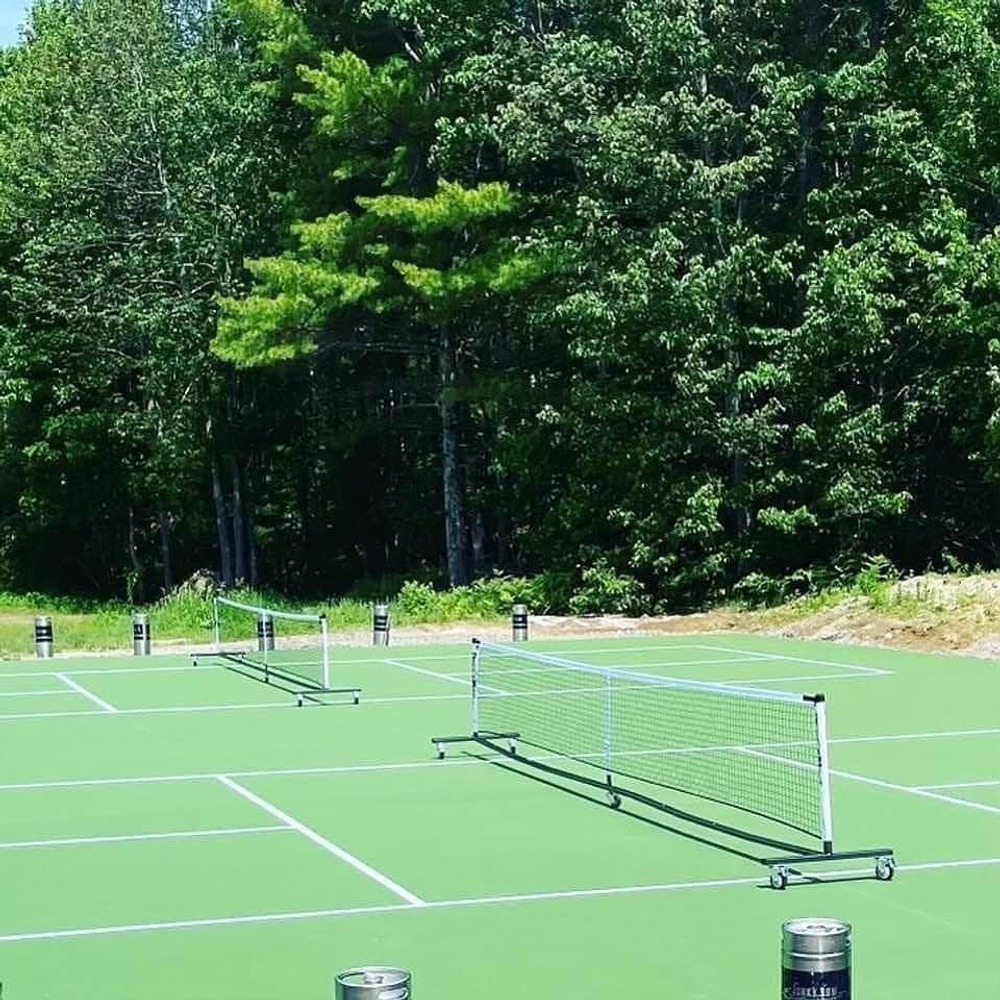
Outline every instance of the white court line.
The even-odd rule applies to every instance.
[[[194,672],[199,673],[204,671],[225,669],[222,663],[199,665],[196,669],[190,664],[152,667],[99,668],[68,669],[60,672],[65,675],[70,676],[161,673],[182,672]],[[0,681],[6,678],[41,677],[47,677],[56,676],[56,672],[36,670],[19,672],[5,672],[0,669]]]
[[[238,783],[226,775],[218,774],[217,780],[248,801],[256,805],[301,834],[311,841],[384,887],[413,906],[425,905],[423,900],[381,872],[368,865],[354,855],[325,838],[314,830]]]
[[[609,666],[559,657],[566,664],[574,664],[592,670],[611,669],[624,672],[635,671],[648,671],[681,667],[693,667],[709,665],[719,665],[767,662],[768,657],[751,654],[743,657],[728,657],[724,659],[710,659],[645,663],[637,663]],[[502,669],[502,676],[515,676],[556,673],[570,669],[564,666],[550,666],[548,667]],[[442,672],[444,676],[467,678],[469,673],[467,668],[464,672]],[[386,660],[385,663],[395,663],[400,666],[406,666],[406,662]]]
[[[793,675],[774,677],[712,680],[711,683],[721,685],[738,685],[751,686],[768,683],[791,682],[800,682],[822,680],[866,679],[877,675],[852,673],[846,675],[842,672],[837,674]]]
[[[870,675],[880,675],[893,674],[894,671],[841,662],[801,657],[790,654],[769,653],[754,654],[750,651],[715,645],[703,645],[696,648],[708,650],[715,650],[732,653],[738,655],[760,655],[770,659],[775,659],[819,666],[834,667]]]
[[[842,737],[829,740],[830,743],[845,744],[875,742],[885,742],[964,737],[992,736],[1000,735],[1000,728],[978,728],[980,729],[936,731],[907,734],[887,735],[863,737]]]
[[[110,707],[106,702],[100,701],[101,711],[65,711],[0,713],[0,721],[100,716],[111,713],[118,715],[167,715],[171,714],[225,712],[256,709],[287,708],[294,706],[290,698],[282,701],[235,703],[236,704],[144,707],[123,709]],[[710,682],[719,686],[757,684],[826,679],[850,679],[853,675],[826,675],[719,679]],[[362,697],[362,702],[367,705],[380,704],[397,704],[409,702],[454,700],[463,699],[462,695],[413,695]],[[442,674],[417,668],[400,661],[380,661],[391,665],[469,687],[470,682],[455,675]],[[483,685],[483,690],[505,697],[534,696],[534,692],[504,692]],[[581,689],[571,688],[564,691],[549,690],[545,694],[574,693]],[[76,689],[77,685],[67,677],[65,682]],[[87,694],[93,701],[97,697]],[[673,678],[663,677],[667,682]]]
[[[862,775],[831,769],[831,775],[891,790],[906,792],[912,795],[993,814],[1000,815],[1000,808],[927,790],[921,787],[905,786]]]
[[[111,674],[185,672],[227,669],[220,663],[201,663],[195,668],[190,663],[181,665],[95,668],[70,668],[60,672],[70,676],[79,676]],[[698,650],[719,648],[701,645],[681,644],[664,647],[650,646],[631,646],[599,648],[589,648],[582,650],[561,650],[578,655],[647,652],[662,652],[666,649],[675,650]],[[456,644],[454,652],[426,655],[416,653],[405,658],[410,662],[428,662],[450,660],[458,657],[469,658],[468,644]],[[337,647],[330,647],[335,665],[380,665],[389,661],[379,657],[361,658],[342,658],[337,655]],[[0,665],[0,680],[6,677],[33,677],[56,676],[54,671],[32,670],[5,672]],[[738,655],[745,658],[747,662],[775,658],[769,654],[741,651]],[[212,657],[216,651],[210,649],[190,651],[176,655],[185,656]],[[690,665],[708,662],[743,662],[739,660],[728,659],[716,661],[690,661]]]
[[[995,814],[1000,814],[1000,807],[989,806],[984,804],[931,792],[916,786],[906,786],[875,778],[831,768],[830,775],[890,790],[897,791],[950,804]],[[755,747],[745,746],[738,749],[749,755],[799,769],[814,772],[816,766],[765,752]]]
[[[307,775],[342,774],[434,768],[489,765],[493,759],[508,759],[504,754],[494,758],[457,758],[381,763],[339,765],[298,768],[245,770],[226,772],[230,777],[237,778]],[[166,775],[122,776],[106,778],[71,779],[0,784],[0,792],[20,790],[189,781],[216,779],[217,771]],[[1000,729],[976,729],[860,737],[834,738],[828,741],[832,744],[849,743],[879,743],[889,741],[911,740],[915,741],[942,738],[989,735],[1000,735]],[[559,759],[559,755],[538,755],[532,759]],[[792,763],[784,758],[775,758],[784,763]],[[440,697],[464,697],[460,695]]]
[[[155,931],[192,929],[239,925],[268,924],[329,918],[337,918],[406,911],[479,907],[552,901],[715,889],[766,884],[763,878],[759,876],[679,882],[475,897],[424,902],[420,908],[410,904],[389,904],[318,910],[278,912],[237,916],[101,926],[0,935],[0,944],[39,940],[102,936]],[[985,867],[1000,864],[1000,857],[897,865],[896,872],[924,872],[961,868]],[[871,868],[827,871],[816,877],[837,878],[871,875]],[[793,879],[791,884],[797,884],[801,879]]]
[[[1000,780],[983,780],[979,781],[913,786],[922,790],[941,791],[941,790],[960,789],[990,788],[1000,786]]]
[[[181,831],[155,833],[64,838],[14,842],[0,842],[0,850],[72,846],[96,844],[214,837],[272,832],[293,832],[288,825],[278,825]]]
[[[119,716],[140,715],[164,715],[194,713],[226,712],[256,709],[291,708],[298,709],[290,695],[287,700],[270,702],[253,702],[217,705],[167,706],[141,708],[115,709],[113,713]],[[28,712],[0,714],[0,721],[107,716],[107,711],[82,710],[76,711]],[[468,701],[468,694],[440,694],[436,695],[411,695],[361,698],[364,705],[395,704],[410,702],[456,700]],[[346,701],[338,704],[350,704]]]
[[[415,666],[400,660],[393,659],[381,661],[392,666],[398,667],[418,674],[453,683],[461,684],[466,687],[471,687],[471,682],[468,678],[455,674],[442,673]]]
[[[0,692],[0,697],[16,697],[35,696],[58,695],[66,696],[76,693],[64,687],[59,689],[46,689]]]
[[[440,761],[428,759],[423,761],[391,763],[239,771],[230,771],[226,774],[232,778],[272,777],[389,771],[430,768],[480,765],[486,762],[479,759],[452,759]],[[172,783],[205,780],[217,780],[218,772],[88,779],[72,779],[0,785],[0,791],[9,791],[142,784]]]
[[[99,707],[105,712],[110,713],[117,713],[118,709],[63,673],[56,673],[55,676],[70,688],[86,698]]]

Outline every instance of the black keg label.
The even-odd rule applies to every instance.
[[[822,972],[809,972],[784,969],[782,976],[782,1000],[850,1000],[850,969]]]

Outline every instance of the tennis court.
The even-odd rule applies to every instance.
[[[898,865],[893,881],[876,881],[868,862],[815,868],[818,877],[773,890],[757,844],[630,802],[611,810],[601,792],[460,743],[435,760],[431,737],[470,731],[469,645],[337,649],[330,666],[336,685],[361,688],[361,703],[297,707],[289,696],[210,661],[174,656],[24,660],[0,664],[0,974],[4,999],[316,1000],[331,997],[334,973],[352,966],[389,963],[412,971],[415,1000],[636,996],[763,1000],[778,996],[781,921],[808,914],[840,917],[853,923],[855,997],[996,996],[1000,985],[996,948],[1000,911],[1000,670],[995,662],[726,634],[532,642],[525,647],[590,664],[662,676],[827,695],[837,848],[892,846]]]

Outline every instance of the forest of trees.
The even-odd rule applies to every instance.
[[[1000,518],[1000,0],[36,0],[21,45],[0,52],[0,587],[150,600],[200,568],[294,595],[341,594],[364,580],[413,577],[458,585],[497,572],[604,580],[618,611],[689,608],[735,595],[774,596],[813,588],[883,556],[900,569],[997,564]]]

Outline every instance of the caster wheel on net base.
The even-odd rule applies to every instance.
[[[788,869],[784,866],[775,866],[770,869],[769,876],[769,883],[772,889],[784,890],[787,886],[789,877]]]
[[[896,865],[894,859],[890,857],[881,857],[876,860],[875,871],[875,876],[877,880],[884,881],[891,881],[894,877]]]
[[[622,798],[616,793],[609,793],[608,798],[608,805],[614,810],[620,809],[622,804]]]

